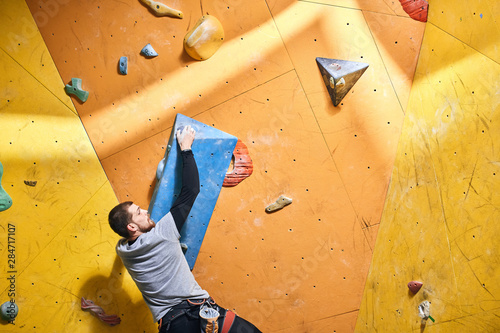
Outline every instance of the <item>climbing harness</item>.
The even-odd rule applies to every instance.
[[[185,315],[193,319],[200,319],[200,328],[202,333],[228,333],[232,326],[236,317],[235,313],[226,309],[222,315],[220,313],[220,308],[212,298],[207,299],[203,299],[193,300],[189,299],[182,302],[172,308],[163,318],[158,321],[158,330],[164,332],[168,332],[171,323],[178,318]],[[221,316],[223,318],[222,326],[222,330],[219,329],[219,320]],[[192,311],[198,307],[199,307],[199,311],[194,312]],[[165,330],[161,330],[163,326],[165,326]]]
[[[228,333],[232,326],[234,322],[236,315],[233,311],[227,310],[224,318],[223,325],[221,333]]]

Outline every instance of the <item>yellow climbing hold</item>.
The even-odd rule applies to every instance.
[[[181,11],[173,9],[162,3],[156,1],[148,0],[140,0],[143,4],[147,5],[157,16],[168,16],[172,17],[183,18],[183,14]]]
[[[219,48],[222,44],[224,37],[224,31],[222,26],[218,19],[210,15],[203,15],[190,31],[185,35],[184,42],[184,47],[187,53],[193,58],[197,60],[205,60],[211,57]]]

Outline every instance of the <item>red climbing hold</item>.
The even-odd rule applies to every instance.
[[[404,11],[412,18],[415,20],[423,22],[427,22],[428,10],[429,3],[425,0],[399,0],[402,6]]]
[[[81,299],[81,309],[85,311],[86,310],[90,312],[90,313],[98,318],[105,323],[111,326],[113,326],[117,325],[121,322],[121,318],[116,315],[107,315],[101,307],[97,305],[92,301],[90,300],[86,300],[83,296]]]
[[[415,294],[419,291],[423,284],[420,282],[416,281],[412,281],[408,283],[408,287],[413,294]]]
[[[232,171],[226,173],[226,176],[223,182],[223,187],[234,187],[246,178],[252,174],[253,170],[253,164],[251,159],[249,155],[248,149],[242,141],[238,139],[233,153],[234,159],[234,167]]]

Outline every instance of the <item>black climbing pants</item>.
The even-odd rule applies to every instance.
[[[170,310],[161,320],[161,326],[159,329],[159,333],[199,333],[201,325],[199,313],[201,305],[194,305],[185,301]],[[253,324],[238,316],[236,316],[229,332],[230,333],[262,333]],[[227,311],[216,304],[212,306],[221,314],[218,319],[219,333],[222,332],[224,319]]]

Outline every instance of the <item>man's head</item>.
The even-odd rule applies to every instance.
[[[141,234],[150,231],[156,224],[151,220],[147,211],[142,209],[132,202],[128,201],[115,206],[110,212],[108,218],[110,226],[116,233],[125,238],[130,239],[135,239]]]

